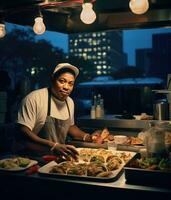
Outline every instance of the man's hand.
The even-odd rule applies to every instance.
[[[56,144],[54,148],[53,149],[54,154],[61,155],[65,157],[66,159],[72,157],[72,158],[77,159],[78,153],[78,152],[74,146],[70,145],[60,144]]]
[[[92,136],[89,134],[85,134],[84,138],[83,136],[83,141],[88,142],[92,142]]]
[[[92,135],[92,139],[94,143],[96,143],[100,144],[104,143],[105,139],[107,139],[110,134],[107,128],[104,128],[102,131],[100,130],[95,131]]]

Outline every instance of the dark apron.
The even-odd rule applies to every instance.
[[[52,97],[50,89],[48,87],[48,108],[46,120],[44,125],[38,135],[39,137],[50,140],[50,141],[57,142],[63,144],[64,144],[66,139],[67,135],[71,122],[70,117],[71,119],[69,107],[67,101],[65,100],[69,115],[69,118],[65,120],[57,119],[53,117],[50,116],[51,110],[51,99]]]

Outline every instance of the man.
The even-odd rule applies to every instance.
[[[68,132],[73,138],[85,141],[91,141],[91,137],[90,134],[84,132],[77,127],[74,122],[74,104],[73,100],[69,97],[74,87],[75,80],[79,73],[78,68],[68,63],[62,63],[58,64],[54,70],[52,77],[52,85],[48,88],[43,88],[32,92],[26,96],[23,100],[20,108],[18,114],[16,123],[19,130],[17,134],[17,143],[21,145],[27,152],[44,154],[50,151],[65,156],[71,155],[72,157],[76,156],[77,152],[74,146],[65,144],[65,142]]]

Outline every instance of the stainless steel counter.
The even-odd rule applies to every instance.
[[[125,134],[123,135],[137,135],[137,133],[141,132],[141,131],[149,128],[149,122],[157,122],[157,120],[143,120],[125,119],[119,119],[114,115],[106,115],[105,118],[95,119],[91,119],[90,116],[85,116],[77,118],[76,121],[77,125],[81,128],[88,131],[90,130],[90,131],[98,129],[102,129],[105,127],[107,127],[111,132],[111,133],[113,132],[118,133],[116,132],[123,133]]]
[[[104,117],[106,118],[94,119],[92,119],[88,116],[84,116],[77,119],[76,120],[77,125],[81,128],[87,130],[91,130],[102,129],[105,127],[106,127],[111,131],[115,131],[124,132],[126,136],[130,134],[128,133],[132,134],[130,135],[135,134],[149,127],[149,120],[142,120],[124,119],[118,119],[113,115],[108,115]]]

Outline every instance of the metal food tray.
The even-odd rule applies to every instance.
[[[54,161],[52,161],[47,164],[41,167],[38,171],[40,175],[45,175],[51,177],[53,177],[65,179],[70,179],[83,180],[87,181],[104,182],[111,182],[115,181],[120,177],[124,170],[124,167],[125,163],[123,162],[120,167],[116,170],[111,171],[112,173],[112,175],[108,177],[100,177],[90,176],[82,175],[84,176],[76,175],[65,174],[51,173],[49,172],[53,166],[55,166],[59,164]],[[126,152],[130,154],[131,154],[131,159],[135,154],[135,152]],[[122,151],[115,151],[119,153],[124,152]]]
[[[54,161],[52,161],[40,168],[39,169],[38,171],[40,175],[44,175],[50,177],[60,178],[65,179],[69,179],[82,180],[87,181],[104,182],[110,182],[115,181],[120,177],[123,172],[123,166],[118,169],[114,171],[113,170],[113,175],[109,177],[99,177],[87,176],[83,175],[85,176],[73,175],[62,174],[54,173],[49,173],[49,172],[52,167],[57,165],[58,164]]]
[[[168,188],[171,188],[171,171],[153,170],[138,168],[130,167],[130,163],[134,160],[136,159],[140,159],[141,157],[139,153],[138,153],[130,160],[128,162],[124,167],[126,182],[127,183],[131,184],[135,184],[149,186],[156,186]]]

